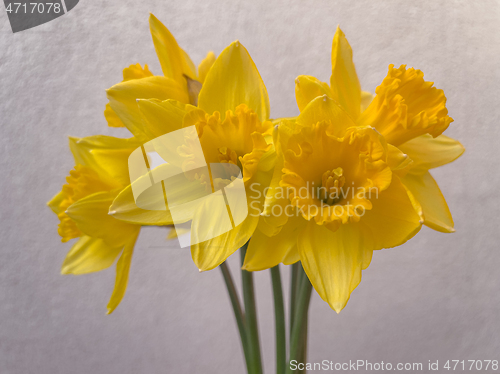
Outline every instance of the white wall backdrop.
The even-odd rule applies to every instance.
[[[337,362],[360,359],[375,362],[423,362],[453,359],[500,359],[499,191],[500,97],[500,3],[496,1],[282,1],[152,0],[81,1],[70,13],[49,23],[13,35],[5,11],[0,11],[0,189],[0,370],[1,374],[166,373],[244,373],[244,365],[237,330],[219,270],[199,274],[185,249],[155,247],[165,236],[164,229],[144,229],[135,251],[127,294],[114,314],[106,316],[106,305],[114,283],[114,270],[79,277],[60,275],[60,266],[70,245],[61,243],[57,233],[57,217],[44,205],[60,188],[73,165],[66,137],[101,134],[125,136],[126,132],[107,128],[102,112],[107,101],[104,90],[121,80],[121,69],[133,63],[148,63],[153,73],[161,73],[147,25],[150,11],[164,22],[197,64],[211,48],[216,54],[237,38],[250,52],[269,90],[273,117],[297,115],[293,81],[298,74],[311,74],[323,80],[329,80],[331,40],[339,23],[354,49],[354,58],[363,89],[373,91],[386,74],[388,63],[418,67],[447,94],[449,113],[455,120],[445,134],[460,139],[468,150],[461,159],[434,172],[454,216],[457,233],[446,235],[424,228],[418,236],[400,248],[377,252],[345,309],[338,315],[314,294],[310,314],[309,361],[331,360]],[[267,374],[274,372],[274,337],[272,297],[269,272],[256,273],[261,338]],[[239,258],[229,259],[235,276]],[[283,280],[288,283],[288,271],[283,272]]]

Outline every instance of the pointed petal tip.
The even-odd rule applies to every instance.
[[[153,21],[158,21],[157,17],[152,13],[150,11],[149,16],[149,22],[151,23]]]
[[[334,38],[338,37],[345,36],[345,35],[341,28],[340,29],[340,25],[338,23],[336,30],[334,37]]]
[[[109,306],[108,304],[107,309],[106,315],[110,315],[111,314],[115,311],[119,304],[114,306]]]
[[[108,215],[113,215],[117,213],[117,211],[116,211],[112,210],[114,211],[110,211],[109,210]]]
[[[343,310],[346,305],[342,305],[338,303],[333,303],[335,304],[330,304],[330,306],[338,315]]]

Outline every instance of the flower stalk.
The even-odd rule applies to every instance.
[[[220,266],[230,299],[232,307],[236,320],[244,354],[247,368],[247,371],[250,372],[251,364],[251,359],[247,339],[247,335],[245,323],[245,316],[240,303],[236,288],[233,281],[229,268],[225,262],[220,265]]]
[[[249,374],[263,374],[262,368],[260,348],[259,339],[256,307],[254,291],[253,276],[252,272],[249,272],[245,270],[241,270],[242,277],[243,295],[244,304],[246,316],[246,335],[250,358],[250,367]],[[240,249],[242,265],[243,264],[248,245],[248,242]]]
[[[304,362],[307,337],[307,324],[309,304],[312,292],[312,286],[307,276],[299,264],[299,272],[298,276],[299,280],[297,300],[297,304],[295,306],[295,311],[294,322],[291,329],[290,342],[290,355],[289,362],[295,360],[298,362]],[[288,373],[292,373],[291,367],[288,367]]]
[[[295,307],[297,295],[298,285],[299,263],[294,263],[296,264],[291,265],[291,272],[290,295],[290,307],[289,311],[290,315],[290,320],[289,322],[290,326],[290,330],[289,332],[291,336],[291,334],[294,321],[295,311]]]
[[[271,275],[273,290],[275,314],[275,323],[276,345],[276,374],[285,374],[286,370],[286,330],[285,315],[281,277],[279,265],[271,268]]]

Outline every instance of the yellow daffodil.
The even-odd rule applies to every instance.
[[[207,74],[215,59],[213,52],[209,52],[206,57],[200,64],[197,69],[185,51],[179,47],[178,43],[170,32],[154,15],[150,15],[150,29],[155,49],[161,65],[163,76],[154,76],[146,64],[144,68],[139,64],[132,65],[123,70],[123,81],[107,90],[107,95],[109,100],[104,113],[110,127],[127,127],[136,138],[145,140],[149,137],[143,130],[139,110],[136,103],[136,99],[148,99],[152,98],[161,100],[172,99],[185,103],[196,105],[200,88]]]
[[[421,70],[407,69],[404,65],[397,69],[390,65],[387,76],[376,90],[376,95],[372,102],[372,95],[361,90],[352,57],[352,50],[343,32],[338,28],[333,40],[332,51],[332,73],[329,85],[309,76],[299,76],[296,81],[296,99],[300,110],[304,109],[313,98],[325,94],[341,105],[358,125],[373,127],[383,135],[388,143],[396,146],[413,160],[413,167],[402,181],[420,203],[425,225],[440,232],[454,232],[454,223],[446,202],[437,184],[428,170],[452,162],[464,152],[463,146],[457,141],[441,134],[453,120],[448,114],[446,106],[446,98],[442,90],[433,87],[433,83],[425,81]]]
[[[286,121],[279,126],[276,137],[279,156],[270,191],[267,195],[263,223],[251,239],[244,265],[245,270],[259,270],[275,266],[281,262],[290,264],[300,260],[308,277],[320,296],[338,312],[345,306],[353,289],[358,285],[361,279],[361,270],[368,267],[374,250],[398,246],[417,233],[421,226],[420,218],[411,199],[401,181],[399,175],[404,175],[409,165],[408,157],[395,147],[388,145],[383,137],[372,128],[356,126],[349,115],[330,98],[324,96],[313,100],[299,116],[295,123]],[[278,233],[270,232],[278,226]]]
[[[311,282],[321,297],[338,313],[346,305],[351,293],[361,280],[361,270],[369,266],[373,250],[392,247],[402,244],[418,232],[422,223],[439,231],[453,232],[453,222],[444,198],[428,170],[452,161],[461,155],[463,148],[458,142],[441,134],[452,120],[447,114],[444,93],[424,81],[422,72],[402,66],[397,70],[390,66],[388,75],[377,89],[375,98],[361,90],[352,58],[352,51],[342,31],[337,29],[332,46],[332,73],[329,85],[311,76],[299,76],[296,80],[296,99],[301,113],[295,121],[283,121],[275,135],[279,157],[271,185],[267,192],[263,218],[250,242],[244,266],[248,270],[259,270],[275,266],[281,262],[290,264],[300,260]],[[365,192],[373,189],[377,191],[377,197]],[[279,193],[285,187],[286,193]]]
[[[269,120],[269,102],[267,91],[255,65],[247,51],[237,40],[226,48],[217,59],[207,74],[199,94],[198,107],[178,101],[149,99],[138,100],[137,106],[143,133],[149,138],[195,126],[206,164],[225,163],[236,165],[241,168],[246,189],[253,185],[261,191],[269,184],[275,159],[272,144],[272,124]],[[191,245],[192,258],[199,270],[209,270],[218,266],[230,255],[249,240],[259,221],[258,213],[263,201],[263,197],[246,201],[250,213],[242,222],[231,230],[214,238]],[[133,194],[133,186],[129,186],[118,195],[110,208],[110,214],[117,219],[134,224],[143,224],[164,225],[174,223],[168,207],[164,212],[143,210],[136,205]],[[190,178],[187,172],[178,188],[172,185],[166,186],[182,200],[187,202],[196,198],[193,191],[205,192],[205,188],[213,192],[217,181],[206,175],[197,175]],[[214,228],[220,223],[212,219],[217,216],[217,212],[207,210],[196,212],[197,220],[193,221],[192,232],[197,233]],[[180,166],[185,168],[185,164],[193,161],[194,153],[187,141],[184,145],[178,144],[181,153],[184,160]],[[229,182],[235,176],[227,176]]]
[[[67,182],[62,189],[48,204],[60,220],[58,231],[64,242],[74,239],[78,239],[67,255],[62,266],[62,274],[84,274],[103,270],[109,267],[119,258],[116,267],[116,283],[108,307],[108,315],[116,308],[125,294],[133,249],[140,230],[140,226],[121,222],[108,215],[108,209],[115,197],[128,183],[128,156],[140,144],[134,139],[121,139],[104,136],[94,136],[86,138],[70,138],[70,147],[75,160],[75,167],[66,178]]]
[[[104,112],[105,117],[110,127],[126,127],[136,138],[144,142],[168,132],[168,127],[162,125],[148,131],[144,127],[137,103],[139,99],[177,100],[182,103],[197,104],[199,90],[216,58],[213,52],[209,52],[199,65],[197,69],[187,53],[180,47],[172,34],[152,13],[149,19],[150,30],[154,46],[162,68],[163,76],[155,76],[149,69],[147,63],[143,68],[139,63],[131,65],[123,70],[123,81],[107,90],[107,94],[109,101]],[[159,223],[172,227],[167,239],[177,238],[176,229],[155,217],[152,224]]]

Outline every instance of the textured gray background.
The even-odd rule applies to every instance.
[[[446,235],[424,228],[418,236],[402,247],[377,253],[346,308],[338,315],[314,294],[310,317],[310,361],[364,359],[374,362],[423,362],[452,359],[500,359],[500,281],[498,164],[500,56],[500,4],[496,1],[268,1],[217,1],[213,0],[153,1],[81,1],[70,13],[49,23],[13,35],[5,11],[0,11],[0,169],[1,173],[0,270],[0,373],[243,373],[244,365],[235,325],[219,270],[199,274],[186,250],[155,248],[166,233],[160,229],[145,229],[136,247],[127,294],[114,315],[104,315],[114,280],[114,270],[79,277],[58,275],[69,245],[58,242],[57,219],[44,204],[58,191],[72,165],[66,135],[85,136],[100,133],[125,137],[125,131],[108,129],[102,113],[106,101],[104,89],[121,80],[121,69],[135,62],[148,63],[155,74],[161,72],[148,31],[148,12],[152,12],[165,23],[196,63],[211,49],[218,53],[229,43],[238,38],[251,53],[269,90],[273,117],[297,115],[293,78],[302,73],[329,80],[331,41],[337,24],[341,25],[354,50],[355,61],[363,88],[372,92],[385,75],[389,63],[418,67],[447,94],[449,112],[455,120],[446,133],[461,140],[468,150],[462,159],[434,172],[454,215],[457,233]],[[273,312],[268,271],[256,274],[263,357],[269,374],[274,371]],[[236,273],[237,257],[229,259]]]

